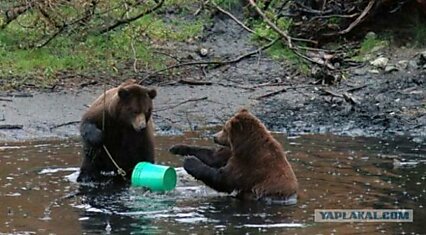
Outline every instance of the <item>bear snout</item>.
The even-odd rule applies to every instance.
[[[213,136],[213,141],[217,144],[224,146],[229,146],[229,143],[228,143],[226,135],[222,132],[224,131],[221,131],[217,133]]]
[[[144,130],[147,126],[147,124],[146,119],[144,114],[140,114],[136,116],[132,123],[133,128],[138,132]]]

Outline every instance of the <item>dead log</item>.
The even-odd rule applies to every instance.
[[[5,124],[1,125],[0,124],[0,129],[5,130],[12,130],[23,129],[23,125],[6,124]]]

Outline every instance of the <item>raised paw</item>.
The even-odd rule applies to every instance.
[[[180,155],[184,156],[185,155],[189,155],[188,152],[188,147],[187,145],[180,144],[172,146],[169,150],[169,152],[176,155]]]

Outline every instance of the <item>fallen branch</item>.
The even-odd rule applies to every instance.
[[[335,67],[328,62],[324,60],[318,60],[318,59],[316,60],[309,57],[303,54],[296,50],[293,50],[294,53],[300,57],[312,63],[317,64],[322,66],[326,65],[325,66],[328,68],[332,70],[336,69],[335,68]]]
[[[286,86],[290,85],[285,83],[279,82],[281,83],[274,83],[268,82],[264,83],[251,86],[248,86],[244,88],[251,89],[255,90],[256,88],[269,87],[282,86]]]
[[[256,4],[254,1],[255,0],[249,0],[249,3],[271,28],[284,38],[285,38],[287,42],[287,46],[291,49],[293,49],[292,41],[298,41],[307,42],[315,44],[318,42],[307,39],[297,38],[295,38],[290,36],[286,33],[280,29],[279,29],[277,25],[272,22],[262,11]]]
[[[217,83],[215,84],[220,86],[229,88],[229,87],[241,89],[253,91],[255,90],[255,88],[244,86],[237,85],[231,84]]]
[[[249,52],[238,57],[232,60],[223,62],[224,63],[220,65],[231,64],[239,62],[245,58],[257,54],[262,51],[270,47],[278,41],[278,39],[276,39],[258,49],[251,52]]]
[[[355,27],[361,23],[365,18],[375,4],[376,2],[375,0],[371,0],[363,11],[354,22],[351,23],[347,28],[336,33],[326,34],[323,36],[330,36],[341,35],[345,34],[349,32]]]
[[[324,95],[328,95],[334,97],[343,98],[343,95],[341,94],[336,93],[332,91],[326,89],[322,89],[320,90],[326,94],[322,94]]]
[[[321,15],[312,17],[311,20],[319,19],[336,18],[352,18],[358,15],[358,13],[353,13],[355,14],[345,15],[334,14],[328,15]]]
[[[0,129],[5,130],[12,130],[19,129],[23,129],[23,125],[15,125],[3,124],[5,125],[0,125]]]
[[[197,98],[192,98],[181,102],[171,106],[163,108],[157,109],[154,111],[163,111],[175,108],[179,106],[187,103],[200,101],[205,100],[209,99],[208,98],[206,95],[205,97]]]
[[[315,64],[318,64],[322,66],[326,65],[329,69],[334,70],[334,66],[327,62],[313,59],[299,52],[299,47],[297,47],[293,46],[292,41],[298,41],[311,43],[316,45],[318,42],[312,40],[300,38],[296,38],[292,37],[285,32],[278,28],[278,26],[271,21],[262,11],[256,4],[253,0],[249,0],[250,5],[255,8],[256,11],[270,27],[282,37],[285,39],[287,47],[291,50],[297,55],[303,59]]]
[[[50,130],[65,126],[70,125],[78,124],[81,122],[79,121],[71,121],[69,122],[68,122],[60,124],[55,125],[49,128]]]
[[[22,92],[19,92],[15,93],[0,93],[0,97],[9,97],[20,98],[24,98],[33,97],[33,95],[29,93]]]
[[[8,99],[0,98],[0,101],[10,102],[14,101],[12,99]]]
[[[48,38],[43,42],[35,46],[35,48],[41,48],[47,45],[48,44],[55,38],[64,31],[67,26],[65,25],[61,27],[54,33]]]
[[[354,87],[352,88],[347,90],[346,92],[352,92],[363,89],[364,88],[368,86],[369,85],[360,85],[362,86]]]
[[[287,88],[285,88],[272,92],[256,97],[255,100],[260,100],[264,98],[268,98],[276,95],[287,91]]]
[[[229,12],[225,10],[213,2],[208,2],[212,5],[218,10],[229,17],[239,25],[247,31],[251,33],[255,34],[255,31],[254,31],[246,26],[245,24],[240,21],[233,15]]]
[[[191,80],[181,79],[177,82],[181,84],[192,85],[196,85],[194,86],[201,85],[212,85],[213,83],[209,81],[203,81]]]
[[[360,105],[360,102],[351,95],[349,93],[345,92],[344,91],[343,96],[344,100],[349,103],[353,105]]]

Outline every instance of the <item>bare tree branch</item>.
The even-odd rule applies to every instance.
[[[118,27],[136,20],[146,15],[150,14],[154,12],[162,6],[165,0],[160,0],[155,6],[135,16],[129,18],[123,19],[118,20],[114,23],[105,27],[99,31],[99,34],[102,34],[108,32],[117,28]]]
[[[29,1],[25,4],[21,5],[12,7],[12,8],[5,11],[4,18],[5,19],[3,25],[1,25],[1,28],[3,28],[7,27],[7,25],[29,10],[34,7],[35,2],[33,1]]]

